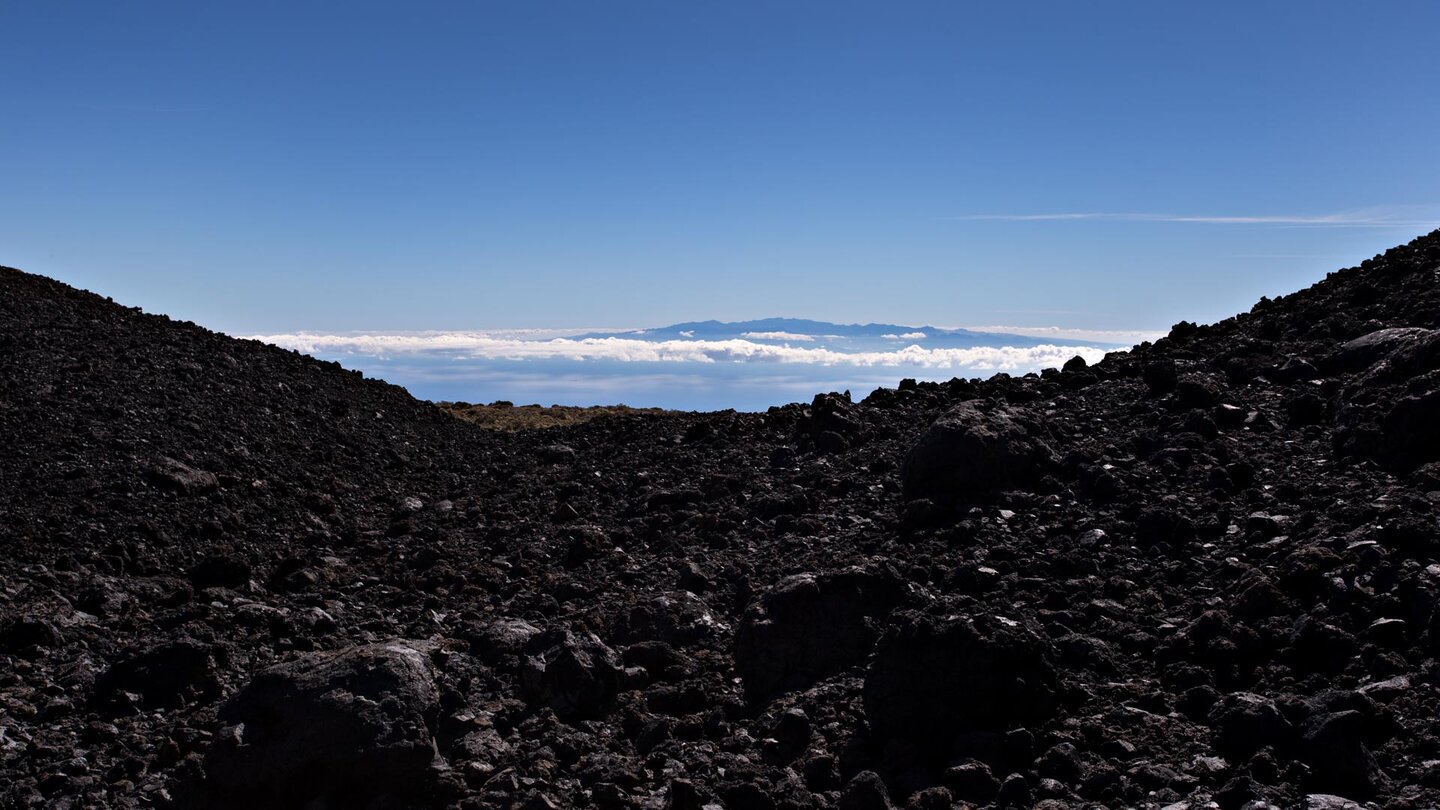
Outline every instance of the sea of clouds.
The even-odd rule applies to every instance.
[[[922,346],[924,333],[895,334],[904,343],[891,350],[848,351],[832,346],[814,345],[817,336],[782,333],[750,333],[740,339],[642,339],[633,335],[574,338],[553,336],[558,330],[481,331],[319,334],[306,332],[251,336],[258,340],[332,361],[406,387],[417,397],[434,400],[537,402],[580,405],[617,404],[703,410],[755,410],[809,398],[819,391],[848,390],[858,399],[878,387],[894,387],[902,377],[943,380],[953,377],[984,377],[999,372],[1018,374],[1059,366],[1076,354],[1094,363],[1112,348],[1067,345],[1003,346],[940,348]]]
[[[330,335],[304,333],[256,336],[260,340],[313,355],[389,356],[400,354],[453,357],[458,360],[595,360],[599,361],[693,363],[744,362],[869,366],[911,366],[921,368],[1002,371],[1030,370],[1060,364],[1077,354],[1093,362],[1106,352],[1103,348],[1044,345],[1031,347],[927,348],[915,343],[892,351],[868,351],[846,352],[833,349],[759,342],[751,339],[650,341],[619,337],[535,340],[493,337],[485,332],[445,332],[437,333]],[[763,335],[752,333],[752,337],[787,340],[796,336],[775,337],[776,332]],[[798,336],[812,342],[813,336]]]

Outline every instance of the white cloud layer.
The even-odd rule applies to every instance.
[[[919,340],[924,339],[929,336],[924,331],[915,331],[899,334],[886,334],[882,335],[882,339],[893,340]]]
[[[814,342],[814,336],[805,334],[780,331],[772,331],[768,332],[744,332],[740,337],[752,340],[787,341],[808,342]],[[689,338],[694,333],[681,333]]]
[[[253,339],[310,354],[325,355],[347,354],[380,357],[407,355],[482,360],[550,360],[695,363],[741,362],[810,364],[828,366],[901,366],[988,371],[1016,371],[1058,366],[1077,354],[1094,363],[1107,352],[1103,348],[1047,345],[1028,347],[924,348],[915,344],[894,351],[840,352],[824,348],[766,344],[741,339],[648,341],[619,337],[576,339],[523,340],[477,332],[438,332],[411,334],[357,334],[331,335],[304,333],[249,336]]]

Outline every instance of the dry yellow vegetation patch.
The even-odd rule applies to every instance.
[[[503,400],[488,404],[473,404],[465,402],[439,402],[436,406],[457,417],[488,429],[511,431],[558,427],[583,423],[603,416],[622,415],[666,415],[674,412],[656,408],[635,408],[623,405],[582,407],[557,405],[543,406],[538,404],[518,405]]]

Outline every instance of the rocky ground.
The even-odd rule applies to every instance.
[[[436,406],[459,418],[490,429],[510,431],[537,429],[576,425],[599,418],[620,415],[663,415],[671,412],[653,408],[634,408],[623,405],[606,406],[516,405],[508,401],[497,401],[488,404],[461,402],[437,402]]]
[[[1287,807],[1440,807],[1440,531],[1440,231],[1216,325],[1180,324],[1155,345],[1022,378],[902,384],[857,403],[834,393],[762,414],[619,414],[545,431],[488,432],[341,367],[136,311],[36,276],[0,269],[0,803],[8,807],[604,808]]]

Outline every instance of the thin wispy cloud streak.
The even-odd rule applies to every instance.
[[[965,215],[947,218],[954,221],[1048,222],[1087,221],[1229,225],[1246,225],[1327,228],[1432,228],[1440,223],[1440,217],[1428,218],[1416,217],[1413,212],[1403,215],[1391,210],[1367,209],[1320,215],[1190,215],[1162,213],[1122,212],[1075,212],[1008,214],[985,214]]]
[[[712,364],[724,362],[796,364],[863,367],[883,366],[1008,371],[1058,366],[1077,354],[1094,363],[1108,351],[1100,347],[1044,345],[1023,347],[927,348],[911,345],[891,351],[838,352],[830,349],[769,344],[740,339],[648,341],[614,337],[581,339],[521,340],[495,337],[478,331],[416,334],[323,335],[305,333],[249,336],[253,339],[310,354],[324,355],[349,354],[380,357],[410,355],[476,360],[553,360]]]

